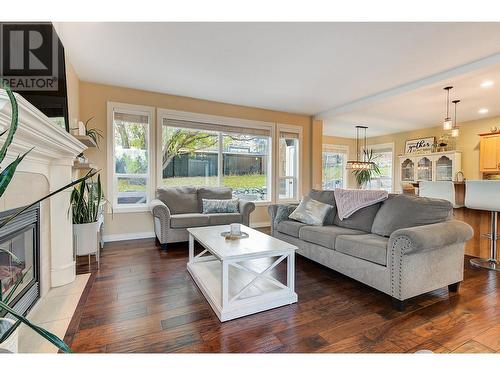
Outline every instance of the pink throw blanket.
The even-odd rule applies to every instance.
[[[336,188],[334,192],[335,199],[339,218],[342,220],[349,217],[358,210],[382,201],[388,198],[388,193],[383,190],[368,190],[346,189]]]

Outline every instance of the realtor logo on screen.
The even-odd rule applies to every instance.
[[[51,23],[0,23],[0,76],[3,82],[7,84],[15,91],[58,91],[58,38]]]

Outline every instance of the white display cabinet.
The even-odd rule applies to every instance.
[[[400,183],[415,183],[419,181],[454,181],[456,177],[456,173],[461,170],[461,152],[457,151],[447,151],[445,152],[439,152],[423,154],[409,154],[399,156],[400,179]]]

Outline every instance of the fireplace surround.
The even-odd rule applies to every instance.
[[[73,163],[77,155],[87,148],[73,136],[53,123],[42,113],[20,95],[15,94],[18,102],[19,112],[19,125],[2,167],[13,161],[17,156],[33,148],[20,164],[10,185],[0,200],[0,210],[7,210],[26,205],[59,188],[71,182],[73,175]],[[39,251],[40,265],[38,269],[41,283],[39,283],[41,296],[47,293],[50,288],[65,285],[74,281],[76,274],[75,261],[73,251],[72,221],[68,211],[70,204],[70,188],[42,202],[39,211]],[[4,131],[10,126],[11,112],[10,102],[4,90],[0,90],[0,131]]]

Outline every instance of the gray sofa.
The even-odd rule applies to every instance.
[[[392,296],[394,306],[400,310],[404,310],[404,301],[412,297],[447,286],[450,291],[458,291],[459,284],[463,279],[464,250],[465,242],[473,237],[473,230],[468,224],[458,221],[452,220],[453,213],[452,206],[448,201],[407,195],[391,195],[383,202],[361,209],[348,218],[341,221],[336,213],[335,197],[332,190],[328,191],[313,190],[309,195],[313,199],[332,205],[334,208],[322,226],[311,226],[289,219],[288,215],[293,211],[294,206],[273,205],[269,207],[273,236],[297,246],[299,254]]]
[[[198,187],[189,186],[171,187],[172,188],[162,187],[157,189],[156,198],[150,203],[150,209],[154,218],[154,228],[156,236],[163,250],[167,250],[167,244],[177,242],[187,241],[189,237],[186,228],[193,227],[219,225],[234,223],[241,223],[248,226],[250,214],[255,208],[255,203],[241,200],[239,200],[239,213],[224,213],[202,214],[202,199],[232,199],[232,188],[226,188]]]

